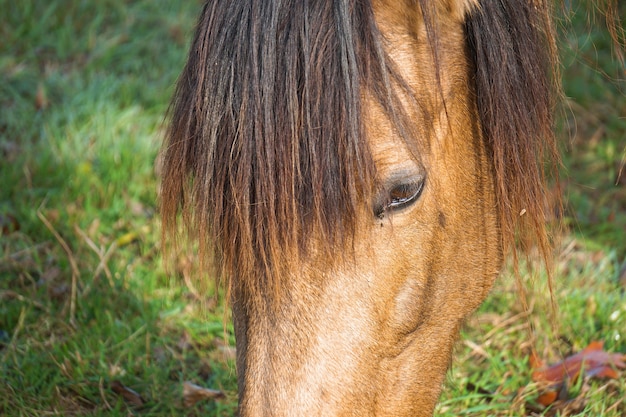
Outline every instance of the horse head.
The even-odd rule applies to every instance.
[[[551,34],[546,5],[533,1],[494,0],[352,1],[235,1],[206,3],[170,110],[171,121],[163,152],[162,209],[165,233],[176,234],[179,216],[199,245],[200,257],[215,264],[215,273],[227,285],[235,326],[241,416],[323,415],[432,416],[462,322],[485,298],[514,239],[535,236],[545,249],[543,157],[554,150],[551,132]]]

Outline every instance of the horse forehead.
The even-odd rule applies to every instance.
[[[441,49],[438,53],[437,64],[424,22],[422,11],[419,6],[420,1],[412,0],[391,1],[387,0],[374,0],[374,11],[377,22],[385,39],[388,54],[395,65],[399,74],[411,89],[414,95],[411,99],[402,91],[398,91],[404,109],[416,124],[414,128],[420,143],[417,147],[408,145],[396,132],[387,112],[382,109],[374,99],[366,94],[365,107],[365,121],[368,131],[369,147],[378,172],[384,177],[386,172],[421,163],[428,149],[429,137],[443,137],[447,129],[448,115],[441,99],[451,106],[464,95],[455,92],[466,90],[467,84],[458,80],[465,80],[464,74],[467,69],[467,63],[462,23],[465,15],[477,2],[473,0],[426,0],[423,5],[434,5],[434,9],[428,11],[435,20],[437,43]],[[414,99],[419,101],[416,108]]]
[[[393,177],[399,173],[410,174],[410,173],[423,174],[423,159],[424,155],[411,150],[407,143],[396,133],[389,118],[374,100],[368,100],[367,104],[368,108],[366,115],[366,124],[368,128],[368,146],[375,164],[378,180],[384,182],[388,179]]]
[[[404,26],[413,26],[422,23],[422,13],[418,4],[427,4],[435,7],[431,8],[437,13],[437,18],[447,18],[459,22],[463,21],[467,13],[479,6],[479,0],[426,0],[425,2],[413,0],[373,0],[373,8],[379,22],[386,22],[397,27]]]
[[[463,21],[467,13],[479,5],[479,0],[445,0],[440,2],[445,10],[449,12],[452,17],[459,21]]]

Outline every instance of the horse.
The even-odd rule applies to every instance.
[[[534,247],[548,253],[546,163],[556,157],[552,115],[555,83],[554,37],[547,0],[210,0],[202,8],[185,66],[174,90],[162,152],[163,161],[160,204],[164,238],[177,243],[180,234],[196,245],[201,270],[213,273],[226,292],[233,315],[240,416],[432,416],[462,324],[487,295],[502,266],[504,257]]]

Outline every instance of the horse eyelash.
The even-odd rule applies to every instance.
[[[417,183],[401,184],[393,188],[390,192],[390,202],[386,205],[386,210],[396,211],[406,207],[407,206],[412,204],[418,200],[424,188],[424,182],[419,182]],[[400,196],[393,196],[397,193]]]
[[[386,213],[398,211],[411,205],[417,201],[423,192],[424,186],[424,181],[419,182],[403,183],[393,187],[388,193],[389,197],[386,202],[375,208],[374,213],[377,218],[383,219]],[[394,196],[395,193],[399,196]]]

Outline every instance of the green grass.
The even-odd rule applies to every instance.
[[[201,2],[136,1],[110,0],[98,2],[55,0],[47,2],[0,0],[0,213],[0,307],[0,416],[84,415],[109,416],[232,415],[236,407],[236,382],[232,358],[233,334],[221,299],[209,285],[190,282],[194,264],[181,254],[166,273],[162,265],[156,204],[155,160],[161,137],[162,121]],[[558,263],[556,299],[560,310],[553,316],[543,280],[528,284],[534,310],[528,319],[520,312],[518,293],[511,278],[503,277],[491,297],[468,324],[439,409],[442,415],[525,415],[523,409],[535,399],[528,363],[530,325],[534,328],[534,345],[551,361],[594,340],[605,340],[607,350],[625,352],[626,302],[617,275],[626,255],[626,173],[621,174],[626,146],[626,104],[623,74],[612,63],[603,32],[583,35],[572,29],[565,37],[572,47],[564,56],[567,103],[562,131],[566,139],[564,185],[568,231]],[[587,402],[578,415],[620,416],[626,412],[624,404],[613,406],[626,392],[623,379],[572,388],[573,393],[585,389]],[[226,391],[226,399],[184,406],[182,388],[185,381]],[[143,405],[132,405],[113,390],[116,380],[141,394]],[[576,28],[586,25],[573,19]]]
[[[502,416],[553,415],[549,409],[543,414],[532,414],[530,410],[541,410],[537,405],[538,387],[531,380],[532,367],[529,363],[530,350],[535,349],[541,358],[548,363],[555,363],[572,353],[580,351],[593,341],[604,341],[604,349],[609,352],[626,352],[626,304],[623,285],[618,281],[619,261],[616,252],[592,251],[579,241],[570,239],[557,261],[555,301],[557,305],[556,309],[552,308],[550,292],[544,280],[524,279],[531,312],[522,309],[514,279],[506,276],[499,280],[492,294],[471,319],[463,335],[463,341],[457,352],[440,408],[443,416]],[[618,380],[600,380],[580,381],[569,388],[568,399],[577,399],[582,402],[574,407],[575,413],[562,415],[593,416],[623,416],[625,411],[626,382],[623,377]]]
[[[564,67],[563,87],[566,97],[561,124],[563,134],[565,171],[564,196],[569,204],[566,221],[574,233],[603,247],[616,250],[623,259],[626,255],[626,76],[624,71],[626,46],[622,44],[622,60],[617,59],[611,38],[606,30],[601,30],[606,23],[603,16],[594,11],[592,7],[583,8],[579,6],[582,10],[572,16],[571,24],[563,30],[562,62]],[[626,4],[617,2],[622,23],[626,20]],[[622,36],[621,43],[626,42]]]
[[[200,3],[189,2],[176,6],[166,1],[46,2],[3,2],[0,54],[0,144],[2,153],[0,207],[4,227],[20,229],[0,238],[0,415],[128,415],[129,406],[111,390],[111,382],[116,380],[140,393],[146,404],[134,411],[143,415],[170,415],[183,413],[182,382],[187,380],[236,392],[232,364],[212,346],[224,335],[222,310],[202,308],[216,298],[192,299],[185,283],[164,273],[160,257],[158,222],[155,216],[156,187],[154,161],[159,144],[162,119],[176,78],[184,62],[185,48]],[[233,401],[200,405],[196,412],[232,415]]]

